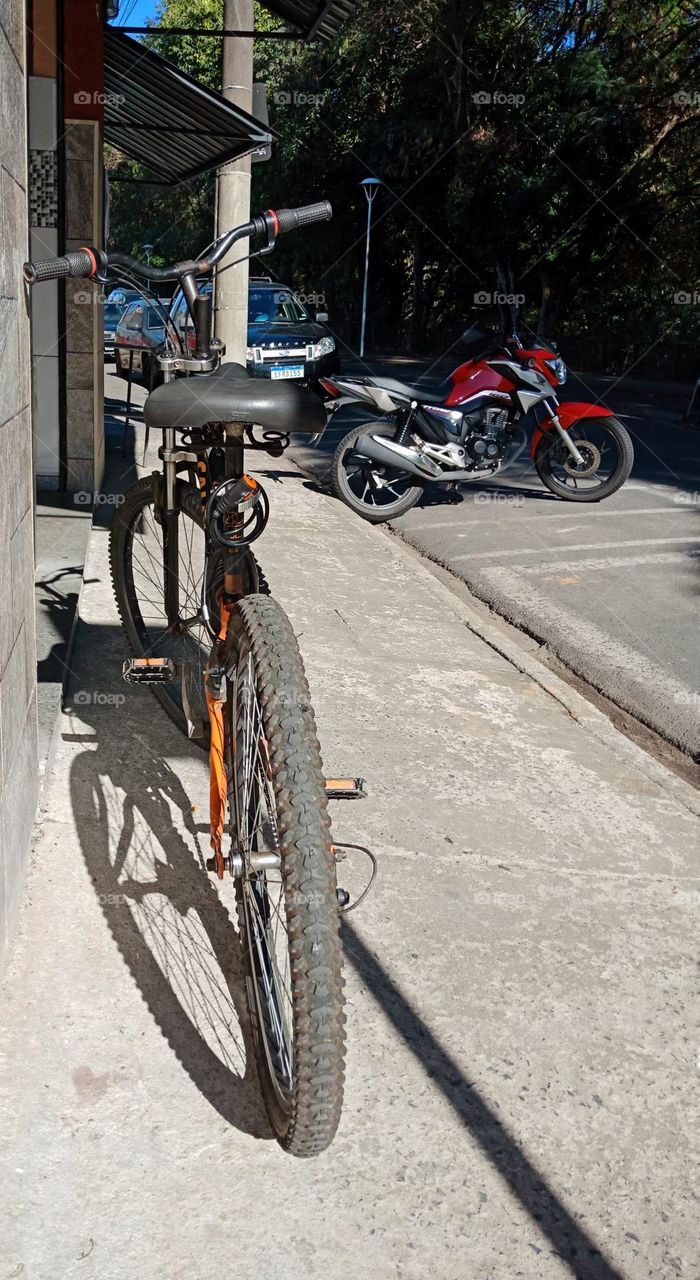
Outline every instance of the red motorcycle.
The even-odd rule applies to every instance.
[[[338,445],[330,468],[333,493],[364,518],[375,523],[393,519],[413,508],[428,482],[453,486],[498,477],[518,460],[528,445],[522,419],[534,409],[537,424],[529,448],[539,479],[556,497],[575,502],[596,502],[616,492],[630,475],[634,455],[630,435],[611,410],[600,404],[558,401],[556,389],[566,381],[567,369],[556,350],[536,345],[525,346],[515,333],[495,337],[473,329],[463,336],[472,352],[438,390],[408,385],[388,377],[337,377],[321,379],[331,411],[348,402],[367,406],[380,418],[353,428]]]

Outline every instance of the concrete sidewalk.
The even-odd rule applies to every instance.
[[[525,652],[503,656],[504,641],[443,586],[408,549],[319,494],[284,460],[266,472],[273,517],[259,545],[262,567],[294,623],[307,664],[327,771],[363,773],[371,798],[333,809],[336,838],[370,843],[381,861],[375,892],[345,929],[349,1052],[345,1113],[335,1145],[316,1162],[295,1162],[269,1138],[248,1053],[229,884],[220,893],[201,867],[207,852],[205,759],[172,726],[150,695],[121,683],[122,638],[109,586],[106,530],[93,530],[62,737],[39,828],[22,920],[0,1002],[3,1049],[2,1276],[42,1280],[91,1276],[104,1280],[207,1280],[224,1273],[240,1280],[516,1280],[697,1277],[700,1257],[692,1210],[693,1126],[689,1117],[698,1064],[688,1018],[698,900],[696,794],[649,759]],[[361,871],[342,863],[340,882],[357,891]]]

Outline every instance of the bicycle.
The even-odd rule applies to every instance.
[[[178,281],[185,295],[194,330],[193,351],[166,322],[166,342],[155,359],[164,379],[143,405],[146,430],[162,431],[161,470],[136,482],[114,516],[110,537],[110,563],[117,605],[133,656],[124,663],[125,680],[150,686],[174,722],[210,752],[210,872],[234,877],[249,1010],[262,1092],[275,1136],[285,1149],[298,1156],[314,1156],[328,1147],[338,1127],[343,1097],[345,1031],[339,916],[350,900],[337,886],[336,861],[345,847],[331,841],[328,799],[364,796],[363,779],[324,779],[307,679],[294,632],[281,606],[271,597],[250,548],[267,523],[270,507],[261,483],[244,472],[244,448],[281,456],[293,431],[315,435],[325,429],[326,415],[321,398],[298,382],[255,380],[238,364],[223,364],[224,346],[212,336],[212,300],[198,288],[238,240],[264,238],[263,253],[272,250],[278,234],[332,217],[329,202],[296,209],[269,211],[222,235],[198,258],[158,269],[127,255],[87,247],[55,259],[23,264],[26,283],[85,276],[105,285],[110,271],[155,282]],[[230,851],[224,852],[224,831],[228,819]]]

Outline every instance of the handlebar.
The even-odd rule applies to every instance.
[[[59,257],[22,264],[24,279],[31,286],[38,283],[70,277],[104,279],[109,266],[125,267],[151,281],[182,281],[184,277],[207,276],[238,240],[266,234],[271,241],[279,234],[333,218],[329,200],[318,203],[291,209],[269,210],[247,223],[226,233],[217,240],[210,251],[196,259],[178,263],[166,268],[153,267],[129,255],[120,253],[105,253],[87,246]]]
[[[96,274],[99,264],[97,256],[94,251],[85,248],[56,258],[38,261],[34,263],[28,262],[23,264],[23,272],[25,280],[31,285],[45,281],[70,277],[88,277]]]
[[[277,231],[281,234],[313,223],[330,220],[333,216],[330,202],[326,200],[315,204],[296,208],[279,210],[276,215],[277,221]]]

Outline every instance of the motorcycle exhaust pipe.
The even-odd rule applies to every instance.
[[[359,437],[352,451],[391,469],[407,471],[423,480],[437,478],[442,472],[440,465],[414,448],[409,448],[387,439],[379,439],[366,433]]]

